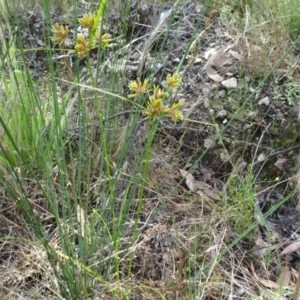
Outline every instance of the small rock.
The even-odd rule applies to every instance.
[[[247,118],[251,118],[249,119],[254,118],[258,115],[257,114],[256,111],[249,111],[247,114]]]
[[[218,112],[218,113],[216,117],[217,118],[223,118],[227,116],[227,114],[226,110],[222,109]]]
[[[226,95],[226,90],[222,90],[220,91],[219,91],[218,95],[220,98],[224,98]]]
[[[232,72],[226,72],[225,76],[226,75],[228,77],[230,77],[234,75]]]
[[[247,162],[243,161],[241,162],[237,165],[236,169],[238,173],[242,173],[245,169],[247,165]]]
[[[224,162],[228,160],[228,155],[227,157],[226,153],[222,152],[220,154],[220,159]]]
[[[208,50],[204,52],[204,58],[207,60],[212,56],[216,54],[217,53],[217,49],[215,48],[212,48],[208,49]]]
[[[251,124],[244,122],[240,124],[240,129],[244,131],[245,131],[251,127]]]
[[[239,297],[243,296],[246,292],[245,289],[244,289],[240,287],[235,290],[235,295],[237,295]]]
[[[233,77],[231,78],[230,78],[226,80],[221,81],[221,83],[225,88],[230,89],[236,89],[237,87],[237,79]]]
[[[257,161],[258,162],[264,161],[266,157],[265,153],[262,153],[258,156]]]
[[[201,57],[196,57],[196,58],[193,63],[194,63],[194,65],[202,63],[203,59],[202,61]]]
[[[266,97],[265,97],[258,102],[259,105],[263,105],[263,104],[267,106],[270,104],[270,100],[268,96]]]
[[[211,89],[211,85],[208,83],[204,83],[202,87],[202,90],[203,94],[208,95],[210,93]]]

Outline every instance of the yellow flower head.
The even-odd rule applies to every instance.
[[[166,82],[167,86],[172,88],[174,87],[178,87],[181,83],[181,79],[178,73],[174,73],[173,75],[168,74],[166,80]]]
[[[140,95],[145,93],[148,92],[149,84],[148,78],[147,80],[146,78],[143,82],[139,79],[132,81],[129,82],[128,86],[130,90],[131,91],[135,93],[128,95],[128,98],[133,98]]]
[[[163,99],[169,95],[167,94],[169,93],[165,92],[165,90],[159,88],[159,86],[154,85],[153,90],[153,97]]]
[[[88,42],[83,35],[79,35],[76,40],[76,42],[75,49],[79,57],[82,58],[85,54],[89,52],[89,44]]]
[[[83,17],[78,19],[79,24],[84,28],[88,28],[86,29],[91,30],[94,28],[96,21],[96,15],[91,13],[87,13],[89,14],[84,14]]]
[[[183,119],[183,115],[181,111],[178,110],[185,104],[181,101],[178,101],[180,102],[174,104],[170,107],[169,107],[167,111],[169,115],[170,115],[173,120],[181,120]]]
[[[103,49],[107,47],[108,47],[109,43],[111,40],[111,35],[106,33],[101,36],[100,37],[100,32],[98,29],[95,34],[95,40],[96,42],[100,42],[101,40],[101,49]]]
[[[168,112],[169,108],[163,105],[163,103],[162,99],[157,99],[153,97],[151,97],[147,104],[146,110],[143,113],[146,117],[152,120],[156,120],[158,117],[163,115],[167,113],[165,112]]]
[[[68,26],[59,25],[58,23],[55,23],[51,30],[52,31],[54,35],[51,39],[54,43],[61,45],[66,39],[67,38],[69,33],[69,29]]]

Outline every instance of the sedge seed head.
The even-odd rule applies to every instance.
[[[166,79],[166,83],[168,87],[172,88],[180,86],[181,82],[181,78],[178,73],[174,73],[173,75],[168,74]]]
[[[183,115],[181,111],[179,109],[185,104],[181,101],[178,101],[180,102],[173,104],[170,108],[169,106],[167,112],[173,120],[181,120],[183,119]]]
[[[67,38],[69,33],[69,29],[68,26],[59,25],[58,23],[55,23],[51,30],[54,36],[50,39],[56,44],[57,44],[61,45]]]
[[[87,13],[83,15],[83,17],[78,19],[79,24],[84,28],[88,28],[86,29],[91,30],[94,28],[96,21],[96,15],[92,13]]]
[[[168,96],[168,94],[164,89],[160,89],[159,86],[154,85],[153,90],[153,97],[158,98],[164,99],[164,98]]]
[[[142,94],[144,94],[148,92],[149,90],[149,83],[148,79],[145,79],[143,82],[139,79],[128,82],[130,83],[128,85],[128,86],[131,92],[133,92],[132,94],[128,95],[128,98],[133,98]]]
[[[168,111],[168,107],[167,107],[163,104],[163,100],[152,97],[151,97],[148,102],[146,108],[146,109],[143,113],[147,118],[151,120],[155,120],[159,117],[165,115]]]
[[[89,44],[88,42],[83,35],[79,35],[76,40],[75,48],[76,52],[78,55],[78,57],[82,58],[83,56],[89,52]]]
[[[95,39],[96,43],[99,43],[101,40],[101,49],[107,48],[112,39],[111,40],[111,35],[107,33],[106,33],[102,35],[100,35],[100,31],[98,29],[95,34]]]

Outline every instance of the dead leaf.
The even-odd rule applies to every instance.
[[[217,53],[217,49],[215,48],[211,48],[207,50],[204,52],[204,58],[207,60],[211,57]]]
[[[255,271],[252,261],[251,263],[251,269],[252,273],[257,281],[261,283],[263,285],[268,288],[272,288],[276,289],[280,288],[280,285],[275,282],[274,282],[270,280],[266,280],[262,278],[259,277],[255,272]]]
[[[80,231],[81,234],[83,238],[85,238],[88,243],[90,242],[91,235],[90,230],[90,225],[87,219],[87,217],[85,211],[78,205],[76,205],[77,215],[77,220],[80,225],[81,230]]]
[[[221,37],[223,37],[225,34],[225,32],[223,28],[218,28],[214,29],[216,36]]]
[[[196,188],[195,184],[194,183],[194,179],[192,175],[193,174],[188,174],[188,172],[182,169],[179,169],[180,172],[183,177],[185,177],[185,182],[190,191],[195,192]]]
[[[209,188],[204,188],[202,191],[204,194],[214,200],[221,201],[220,194],[220,192],[218,190],[214,189],[209,186]]]
[[[278,169],[282,171],[284,167],[284,163],[285,165],[288,160],[287,158],[279,158],[274,164]]]
[[[230,64],[232,60],[230,56],[221,53],[217,53],[213,58],[212,63],[211,61],[211,66],[213,66],[217,68],[221,68],[228,64]]]
[[[221,200],[220,195],[220,191],[211,187],[211,186],[204,182],[195,180],[193,176],[193,175],[182,169],[178,169],[183,177],[185,177],[185,182],[190,191],[191,191],[198,194],[198,195],[203,196],[203,194],[211,199],[220,201]]]
[[[284,249],[281,253],[281,255],[288,254],[296,251],[300,249],[300,241],[295,241],[297,242],[294,242],[289,245],[285,248]]]
[[[277,282],[280,286],[285,287],[289,286],[291,283],[291,271],[289,267],[288,266],[284,266],[277,280]]]
[[[224,80],[224,78],[218,74],[216,70],[209,66],[208,65],[205,69],[208,77],[213,80],[217,82],[220,82]]]
[[[264,241],[261,235],[260,231],[258,231],[258,236],[255,241],[255,246],[251,249],[251,253],[255,256],[258,257],[262,257],[268,251],[270,251],[271,247],[271,245]]]
[[[226,37],[232,40],[233,41],[234,41],[237,39],[231,35],[226,31],[222,28],[218,28],[216,29],[215,30],[216,36],[222,37]]]
[[[229,50],[228,52],[231,56],[232,57],[238,60],[238,61],[242,61],[242,55],[239,53],[233,50]]]
[[[190,191],[194,192],[198,192],[197,191],[199,188],[200,190],[206,187],[207,184],[203,182],[198,181],[194,179],[193,175],[182,169],[179,169],[180,172],[183,177],[185,177],[185,182]]]
[[[204,146],[205,148],[209,148],[213,142],[211,139],[207,138],[208,139],[204,139]]]

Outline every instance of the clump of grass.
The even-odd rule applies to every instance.
[[[253,179],[254,179],[254,175],[249,172],[242,180],[239,174],[232,175],[227,182],[227,196],[223,206],[224,212],[224,216],[229,217],[236,232],[241,233],[247,229],[252,224],[256,190]]]
[[[47,257],[49,277],[41,275],[41,280],[52,277],[51,288],[57,290],[60,297],[72,299],[88,298],[95,294],[98,286],[101,292],[123,298],[124,288],[121,283],[121,260],[126,255],[131,257],[128,264],[127,277],[131,276],[132,252],[130,248],[136,241],[140,225],[139,221],[151,155],[152,144],[160,119],[167,117],[177,120],[184,118],[180,110],[183,102],[167,102],[171,88],[178,86],[181,80],[178,74],[169,75],[166,79],[167,89],[154,86],[143,95],[146,102],[142,104],[138,100],[141,81],[137,80],[130,83],[134,105],[139,108],[139,113],[133,112],[124,122],[124,135],[127,137],[117,156],[113,154],[118,140],[111,137],[111,129],[116,130],[120,123],[115,121],[119,116],[112,116],[113,108],[110,101],[97,103],[93,121],[98,123],[100,139],[91,141],[89,137],[89,107],[85,98],[79,92],[76,96],[77,122],[77,134],[70,131],[70,117],[74,110],[75,104],[71,96],[76,86],[73,82],[64,97],[60,96],[59,82],[54,75],[54,68],[49,54],[50,76],[38,83],[32,79],[27,69],[21,70],[17,63],[10,62],[10,69],[1,73],[3,83],[0,107],[0,119],[2,134],[0,158],[1,166],[1,180],[11,207],[16,207],[25,220],[32,237],[31,242]],[[102,1],[96,13],[86,15],[77,21],[88,30],[87,36],[78,36],[72,51],[80,58],[86,56],[94,49],[102,50],[108,46],[111,37],[99,32],[99,22],[104,12],[105,2]],[[150,126],[144,146],[139,153],[139,159],[133,159],[132,138],[139,125],[141,113]],[[63,47],[68,38],[69,30],[66,26],[55,24],[52,28],[52,41]],[[108,90],[91,88],[115,101],[116,97],[125,101],[129,100]],[[118,84],[116,77],[112,77],[110,82],[111,86]],[[51,219],[51,230],[47,230],[47,222]],[[33,198],[35,193],[39,195],[38,201]],[[130,216],[133,216],[134,226],[132,226]],[[23,58],[24,49],[19,49]],[[33,268],[39,268],[38,262]]]
[[[245,69],[249,71],[256,72],[261,75],[265,75],[287,50],[291,40],[295,39],[299,30],[299,25],[297,22],[297,17],[299,14],[299,6],[297,0],[285,1],[277,1],[265,0],[258,3],[251,1],[238,1],[234,0],[218,1],[210,0],[206,2],[212,9],[217,10],[222,22],[233,35],[237,38],[239,45],[244,57],[243,61]],[[283,61],[281,68],[288,67]]]

